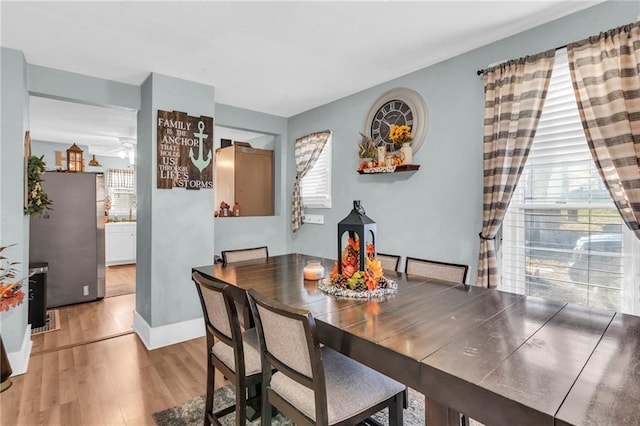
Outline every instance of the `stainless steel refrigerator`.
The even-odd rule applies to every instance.
[[[104,173],[70,173],[53,171],[44,173],[42,186],[52,203],[53,210],[49,210],[49,217],[32,217],[30,223],[30,245],[29,250],[30,262],[48,262],[46,299],[48,308],[89,301],[103,298],[105,294],[105,274]]]

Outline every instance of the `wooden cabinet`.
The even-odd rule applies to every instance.
[[[105,224],[105,265],[111,265],[136,263],[136,222],[125,222],[123,223],[109,223]]]
[[[272,150],[257,149],[235,143],[237,144],[216,150],[215,177],[215,193],[216,209],[223,200],[232,207],[238,202],[240,210],[240,216],[270,216],[274,214],[274,169],[273,165],[274,159]]]

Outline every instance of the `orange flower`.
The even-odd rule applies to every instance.
[[[367,244],[366,249],[367,255],[372,256],[374,252],[374,248],[373,244]]]
[[[368,276],[366,280],[366,285],[368,290],[373,290],[376,288],[377,284],[377,280],[370,276]]]
[[[338,261],[334,262],[334,267],[330,274],[330,278],[333,280],[334,279],[338,276]]]
[[[348,244],[353,250],[358,251],[359,251],[359,241],[356,237],[355,239],[349,238],[348,240]]]
[[[383,269],[381,263],[379,259],[370,259],[368,256],[366,259],[366,270],[373,278],[377,282],[378,279],[383,276]]]

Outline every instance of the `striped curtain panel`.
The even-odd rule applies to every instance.
[[[484,139],[483,143],[484,157],[483,225],[480,236],[479,266],[476,285],[483,287],[497,287],[499,278],[496,257],[495,237],[501,225],[513,193],[523,169],[533,141],[549,84],[555,55],[555,51],[551,50],[540,54],[511,61],[483,71],[485,94]]]
[[[572,80],[584,131],[596,166],[617,208],[628,227],[640,238],[640,22],[615,29],[567,46]]]
[[[135,171],[132,169],[109,169],[108,173],[107,182],[107,187],[115,189],[135,191],[136,186],[135,177]]]
[[[292,231],[295,232],[299,229],[303,222],[303,204],[300,189],[300,181],[305,175],[315,164],[331,134],[331,130],[321,131],[297,139],[295,143],[294,151],[296,166],[296,178],[294,184],[292,203]]]

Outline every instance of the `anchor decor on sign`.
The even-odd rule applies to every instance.
[[[193,152],[193,148],[190,148],[189,157],[194,165],[198,168],[200,172],[209,165],[212,157],[212,153],[211,148],[208,152],[208,155],[206,160],[203,159],[203,152],[204,140],[209,136],[203,132],[205,127],[204,121],[199,121],[198,126],[199,132],[194,134],[195,137],[199,139],[199,154],[198,158],[194,158]]]
[[[213,129],[214,121],[212,117],[193,117],[183,112],[158,110],[157,127],[157,187],[168,189],[175,187],[190,189],[213,189],[213,164],[212,160],[213,142]]]

